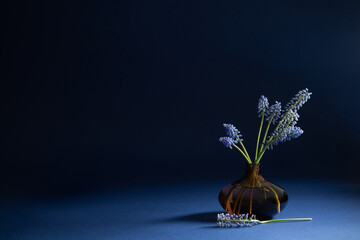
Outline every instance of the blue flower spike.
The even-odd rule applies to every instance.
[[[258,105],[258,116],[261,117],[263,112],[266,112],[269,106],[269,104],[268,99],[264,96],[262,95],[259,100]]]
[[[225,129],[225,134],[226,132],[227,136],[235,140],[239,140],[239,138],[241,142],[242,140],[241,138],[242,136],[240,132],[234,125],[230,124],[223,124],[223,125]]]
[[[281,115],[281,103],[276,101],[275,100],[275,104],[271,105],[267,110],[265,114],[266,118],[267,122],[268,121],[272,120],[272,123],[275,124],[280,117]]]
[[[226,137],[223,137],[219,138],[219,141],[225,145],[227,147],[231,149],[232,149],[233,145],[235,145],[237,142],[237,140],[232,139],[234,138]]]

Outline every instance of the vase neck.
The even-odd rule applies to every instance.
[[[246,175],[250,175],[254,174],[256,175],[260,175],[260,164],[247,164],[246,167]]]

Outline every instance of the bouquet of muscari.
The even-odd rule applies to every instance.
[[[235,148],[239,150],[249,164],[258,164],[263,156],[266,150],[271,149],[278,144],[298,137],[303,134],[303,130],[296,125],[299,118],[298,110],[309,100],[312,93],[307,90],[307,88],[298,92],[283,109],[280,102],[275,101],[273,105],[269,106],[268,100],[265,96],[261,96],[258,103],[258,115],[261,119],[257,140],[254,162],[252,161],[244,145],[241,133],[233,124],[223,124],[227,136],[219,139],[220,142],[230,149]],[[218,214],[217,223],[219,227],[250,227],[258,224],[283,221],[301,221],[312,220],[312,218],[297,218],[279,219],[263,221],[257,220],[255,215],[243,214],[222,214]],[[267,120],[267,125],[261,143],[260,141],[264,123]],[[268,135],[271,124],[276,125],[272,133]]]
[[[258,164],[263,156],[266,150],[275,148],[273,147],[278,144],[298,137],[303,134],[303,130],[296,125],[299,118],[298,110],[309,100],[312,93],[306,89],[299,91],[290,101],[286,106],[284,110],[282,110],[281,103],[276,101],[273,105],[269,106],[268,99],[264,96],[260,97],[258,105],[258,113],[261,120],[257,141],[254,161],[252,161],[244,145],[241,133],[233,124],[223,124],[227,136],[219,138],[219,141],[227,147],[231,149],[234,147],[241,152],[249,164]],[[265,121],[267,121],[267,125],[261,143],[260,142],[263,126]],[[271,124],[276,125],[272,133],[268,135]]]

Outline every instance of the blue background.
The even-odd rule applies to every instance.
[[[298,217],[306,207],[300,204],[301,181],[312,181],[328,190],[317,195],[323,202],[333,195],[340,202],[333,205],[346,205],[346,214],[357,211],[358,197],[348,206],[347,198],[329,186],[337,181],[352,189],[347,192],[357,196],[360,179],[359,173],[360,94],[360,2],[354,1],[194,1],[6,1],[2,4],[0,49],[1,83],[0,193],[4,208],[2,232],[12,239],[35,239],[43,224],[30,218],[23,224],[28,230],[22,235],[16,232],[23,216],[20,206],[31,214],[45,214],[54,228],[62,222],[71,233],[72,223],[69,216],[76,216],[78,211],[70,211],[59,220],[53,219],[63,204],[81,208],[80,217],[87,212],[81,201],[86,194],[102,199],[100,207],[93,211],[94,216],[106,214],[107,199],[124,204],[115,208],[132,218],[125,224],[123,218],[112,219],[112,215],[101,223],[110,227],[124,224],[130,228],[121,227],[121,236],[130,239],[132,228],[143,223],[141,219],[156,219],[158,215],[164,218],[222,210],[216,202],[218,192],[223,185],[242,176],[245,163],[240,154],[225,148],[218,142],[218,138],[224,135],[222,123],[234,123],[242,133],[249,152],[254,152],[259,121],[256,115],[258,98],[263,93],[272,103],[276,100],[285,105],[298,90],[308,87],[313,93],[312,98],[300,111],[299,125],[305,132],[301,138],[283,144],[265,154],[262,163],[262,174],[267,179],[280,178],[286,190],[290,189],[288,210],[283,211],[286,217]],[[175,206],[173,214],[162,212],[158,198],[151,190],[164,193],[161,200],[207,196],[199,208],[188,202]],[[323,207],[321,211],[304,217],[319,216],[322,222],[277,225],[280,229],[284,226],[302,226],[315,229],[316,224],[329,227],[332,214]],[[205,192],[181,188],[173,195],[162,187],[190,185],[200,182],[212,182]],[[147,194],[137,200],[119,196],[132,196],[131,192],[145,185]],[[160,225],[164,233],[173,231],[172,226],[182,232],[181,224],[173,220],[170,225]],[[308,190],[302,200],[320,207],[318,199],[311,198],[313,191]],[[137,208],[133,215],[130,206],[145,206],[149,209],[143,218]],[[187,225],[190,229],[214,224],[201,221]],[[94,225],[86,223],[75,236],[88,236],[83,232]],[[140,230],[151,235],[153,223]],[[117,198],[106,198],[108,192],[119,194]],[[353,217],[346,226],[360,222]],[[215,229],[210,229],[211,234],[223,234]],[[100,231],[94,239],[104,239]],[[51,210],[59,201],[59,209]],[[345,227],[341,231],[354,231]],[[299,182],[292,186],[291,181]]]

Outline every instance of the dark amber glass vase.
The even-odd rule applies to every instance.
[[[285,208],[288,200],[288,196],[285,190],[274,184],[265,180],[260,174],[260,164],[246,164],[246,172],[244,177],[222,188],[219,194],[219,202],[224,209],[231,214],[241,214],[245,213],[254,214],[259,218],[268,219],[279,213]]]

